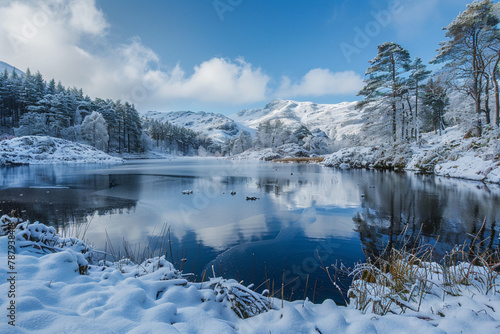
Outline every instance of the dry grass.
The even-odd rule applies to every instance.
[[[321,163],[324,159],[324,157],[286,157],[288,158],[274,159],[273,162],[290,163]]]
[[[419,244],[417,236],[417,241],[403,240],[402,246],[398,249],[387,249],[380,255],[372,259],[368,257],[367,262],[358,264],[347,273],[353,277],[353,282],[348,292],[348,296],[352,305],[361,311],[384,315],[388,313],[405,313],[408,309],[416,312],[420,310],[424,296],[429,293],[440,296],[444,299],[448,296],[460,296],[467,290],[481,293],[486,295],[499,292],[497,278],[500,273],[500,254],[498,248],[494,249],[481,247],[485,240],[479,242],[477,237],[484,228],[484,224],[479,233],[447,253],[439,263],[433,261],[434,246],[427,244]]]

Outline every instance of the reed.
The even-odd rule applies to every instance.
[[[490,237],[480,241],[478,237],[485,226],[486,219],[479,232],[461,245],[455,247],[450,251],[438,262],[434,261],[434,253],[435,245],[423,244],[416,240],[412,243],[409,238],[404,239],[400,248],[387,249],[379,256],[372,258],[368,257],[367,262],[357,264],[348,274],[354,278],[348,293],[351,305],[364,312],[369,312],[381,315],[389,313],[405,313],[408,309],[418,313],[426,294],[440,295],[444,301],[447,296],[461,296],[466,290],[475,293],[488,294],[500,292],[497,278],[500,273],[500,253],[498,248],[482,247]]]

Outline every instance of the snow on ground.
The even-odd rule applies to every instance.
[[[239,154],[234,156],[229,157],[229,159],[234,160],[259,160],[270,161],[272,160],[290,157],[300,158],[301,157],[309,157],[310,153],[304,148],[297,144],[286,144],[276,148],[254,149],[250,149]]]
[[[323,162],[324,166],[355,168],[373,167],[380,168],[394,168],[431,173],[442,176],[495,183],[500,183],[500,130],[486,129],[481,137],[465,138],[465,131],[458,126],[446,129],[441,135],[432,133],[424,134],[421,147],[416,144],[394,144],[376,147],[369,147],[363,146],[347,148],[326,156]]]
[[[415,147],[413,151],[417,152],[409,162],[407,166],[407,170],[421,170],[425,171],[429,170],[433,171],[436,175],[495,183],[500,183],[500,133],[498,130],[486,129],[481,137],[464,138],[465,131],[459,127],[455,126],[446,130],[441,136],[437,134],[427,134],[424,145],[421,148]]]
[[[57,138],[45,136],[24,136],[0,141],[0,166],[4,165],[19,164],[36,164],[59,163],[117,163],[122,162],[122,159],[111,156],[88,145],[81,144]]]
[[[15,278],[15,282],[4,279],[0,282],[0,308],[4,314],[0,323],[0,333],[218,333],[454,333],[478,331],[485,333],[498,332],[500,327],[500,297],[492,293],[487,295],[465,291],[456,297],[429,294],[423,300],[420,312],[409,312],[382,316],[362,312],[351,307],[338,306],[330,299],[319,305],[300,300],[289,302],[273,298],[269,299],[232,280],[213,278],[203,283],[191,283],[163,257],[144,261],[140,266],[126,259],[113,263],[92,264],[96,257],[83,242],[73,238],[62,238],[55,234],[54,229],[41,224],[20,223],[8,238],[6,226],[9,222],[19,223],[16,219],[2,216],[0,227],[0,270],[2,277]],[[8,243],[14,237],[16,242],[15,268],[16,274],[9,274],[7,255]],[[15,328],[7,323],[14,319],[6,317],[7,313],[15,315]],[[15,297],[9,297],[7,292],[15,290]],[[15,312],[8,310],[11,305],[14,300]]]

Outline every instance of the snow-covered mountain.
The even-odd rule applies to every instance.
[[[320,129],[332,139],[338,140],[342,139],[343,135],[354,135],[360,132],[362,125],[362,112],[355,109],[356,102],[344,102],[337,104],[318,104],[310,102],[300,102],[278,99],[271,102],[262,108],[243,110],[229,117],[241,124],[253,128],[257,128],[259,124],[265,121],[278,119],[282,121],[284,125],[293,129],[298,127],[303,124],[310,130]]]
[[[185,127],[194,131],[201,132],[207,135],[216,142],[221,143],[227,140],[235,137],[243,130],[252,130],[240,125],[233,120],[221,114],[216,113],[184,111],[170,112],[161,112],[149,111],[144,116],[149,119],[156,120],[163,122],[167,121],[173,125]]]
[[[14,68],[16,72],[18,75],[24,75],[25,73],[11,65],[6,63],[2,61],[0,61],[0,74],[3,74],[6,69],[10,76],[11,73]]]
[[[263,108],[244,110],[229,116],[215,113],[183,111],[175,112],[159,112],[151,111],[146,113],[145,117],[162,121],[167,121],[175,125],[185,127],[197,131],[203,132],[217,142],[221,143],[227,139],[236,137],[243,129],[254,134],[259,124],[266,121],[279,119],[286,126],[293,130],[304,124],[310,130],[320,129],[332,139],[341,140],[344,135],[355,135],[360,132],[362,125],[361,111],[355,109],[356,102],[345,102],[337,104],[318,104],[310,102],[300,102],[278,99],[269,103]]]

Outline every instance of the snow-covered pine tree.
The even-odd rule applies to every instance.
[[[402,97],[403,79],[403,75],[409,70],[410,60],[410,56],[408,51],[398,44],[393,42],[387,42],[378,46],[378,52],[376,57],[369,61],[370,65],[366,72],[365,87],[357,94],[365,97],[364,100],[360,102],[359,107],[370,106],[370,111],[381,110],[387,110],[391,120],[392,128],[391,132],[394,142],[397,138],[397,125],[398,103]]]
[[[444,118],[445,109],[449,104],[449,99],[447,93],[447,85],[442,83],[439,76],[435,79],[430,78],[424,89],[423,103],[424,107],[423,112],[423,118],[426,131],[433,129],[435,133],[441,134],[441,131],[445,129]]]
[[[412,122],[411,136],[410,137],[420,143],[420,131],[419,108],[420,106],[424,88],[427,80],[431,73],[431,71],[427,70],[427,66],[423,63],[421,58],[417,57],[410,66],[410,76],[408,77],[407,84],[408,93],[407,98],[407,104],[410,112],[411,120],[407,120]]]
[[[9,97],[9,93],[7,85],[8,81],[9,78],[7,69],[5,69],[3,73],[0,74],[0,126],[7,126],[7,116],[9,115],[9,111],[8,107],[7,100]]]
[[[479,125],[482,111],[485,115],[486,123],[490,120],[488,104],[482,109],[482,101],[489,99],[489,80],[488,67],[493,58],[490,57],[492,50],[498,50],[498,29],[499,19],[493,12],[494,3],[490,0],[480,0],[467,5],[467,9],[461,13],[445,29],[448,40],[440,43],[438,53],[432,63],[444,63],[446,70],[453,74],[452,88],[471,97],[475,103],[475,109]]]

